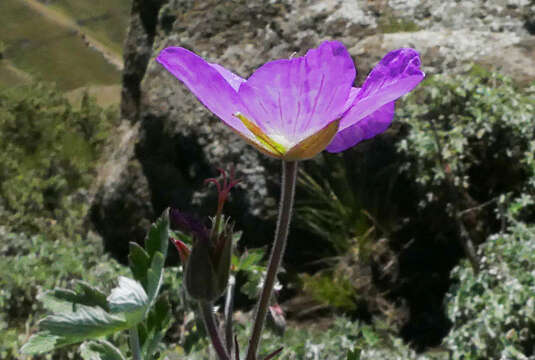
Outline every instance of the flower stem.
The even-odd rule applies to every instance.
[[[261,335],[277,275],[284,254],[289,227],[291,219],[297,174],[298,163],[294,161],[291,162],[283,161],[283,166],[280,205],[274,242],[264,284],[257,307],[252,334],[250,340],[246,360],[256,360],[257,353]]]
[[[233,352],[233,341],[234,343],[233,334],[233,326],[232,321],[234,302],[235,277],[232,274],[229,279],[226,296],[224,312],[225,316],[225,339],[227,351],[231,356]]]
[[[129,330],[129,334],[130,346],[132,352],[132,356],[133,360],[142,360],[141,352],[140,347],[138,330],[136,325]]]
[[[231,360],[220,337],[216,323],[214,317],[212,306],[209,302],[203,301],[199,301],[200,312],[204,322],[205,328],[209,336],[216,353],[219,360]]]

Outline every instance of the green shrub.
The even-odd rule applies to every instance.
[[[452,288],[447,296],[448,313],[454,327],[445,340],[445,345],[453,351],[454,359],[469,359],[473,360],[494,359],[535,359],[535,296],[535,226],[519,222],[509,229],[508,233],[492,235],[480,249],[482,268],[481,273],[475,274],[465,261],[451,272],[457,283]]]
[[[449,178],[457,190],[460,201],[466,207],[498,199],[500,195],[508,193],[518,194],[535,185],[535,143],[533,139],[535,132],[535,99],[532,89],[518,89],[509,78],[474,66],[470,73],[456,76],[438,75],[428,78],[405,102],[397,112],[399,119],[408,129],[408,133],[398,144],[399,151],[407,157],[401,168],[420,186],[419,206],[424,207],[432,203],[445,203],[450,206],[451,202],[447,195]]]
[[[29,231],[33,233],[45,230],[50,222],[60,222],[69,216],[65,212],[72,212],[79,202],[69,200],[69,196],[90,184],[97,160],[107,137],[116,120],[115,112],[102,110],[86,95],[82,101],[80,108],[73,108],[64,95],[53,86],[45,83],[37,83],[29,86],[0,90],[0,223],[7,224],[15,231]]]
[[[0,359],[20,358],[16,351],[33,330],[36,321],[43,313],[36,299],[38,292],[56,287],[67,287],[71,280],[81,279],[97,285],[112,286],[111,281],[124,269],[104,254],[99,240],[88,235],[84,220],[88,207],[87,189],[94,176],[94,171],[107,137],[117,118],[113,110],[102,110],[90,97],[84,97],[79,108],[74,108],[60,91],[50,84],[36,83],[29,86],[0,90],[0,224],[0,289]],[[60,353],[60,358],[72,358],[73,352]]]
[[[267,331],[263,335],[259,354],[269,354],[284,345],[283,350],[277,358],[288,360],[308,359],[313,360],[319,359],[324,360],[346,360],[348,351],[354,351],[360,354],[360,360],[383,359],[387,360],[434,359],[448,359],[442,355],[438,356],[418,355],[399,339],[375,330],[371,327],[343,317],[338,317],[334,319],[318,319],[287,329],[283,337]],[[187,354],[187,359],[193,360],[211,358],[208,353],[208,347],[199,347],[197,351]],[[250,326],[238,326],[238,340],[241,346],[246,347]],[[183,353],[175,349],[169,349],[165,354],[169,360],[185,359]],[[239,351],[244,354],[245,347]]]
[[[395,181],[395,176],[385,177],[385,173],[396,172],[395,168],[386,166],[377,171],[377,162],[372,158],[356,160],[350,157],[324,153],[306,164],[306,171],[301,171],[299,179],[299,191],[296,209],[296,225],[313,233],[324,242],[318,261],[325,267],[312,276],[305,274],[300,277],[305,292],[321,303],[342,311],[349,312],[364,310],[357,304],[367,303],[368,308],[376,308],[375,301],[378,297],[370,293],[379,294],[372,283],[372,266],[378,263],[378,258],[391,258],[387,248],[380,239],[389,235],[396,216],[396,207],[391,205],[389,199],[391,194],[389,190]],[[384,182],[379,178],[390,179]]]
[[[77,280],[81,279],[96,286],[112,286],[112,280],[116,278],[118,274],[125,273],[125,269],[105,255],[98,239],[84,238],[80,236],[67,239],[52,239],[44,235],[36,235],[30,236],[18,233],[8,233],[3,228],[0,237],[0,339],[0,359],[15,359],[18,349],[34,329],[35,321],[45,313],[35,298],[39,292],[58,287],[67,288],[71,280]]]

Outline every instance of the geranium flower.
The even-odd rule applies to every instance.
[[[188,50],[180,47],[169,47],[161,51],[156,60],[189,88],[206,107],[246,141],[267,155],[289,161],[311,158],[324,149],[330,152],[339,152],[351,147],[386,130],[392,121],[395,100],[412,90],[425,76],[420,69],[420,60],[417,52],[409,48],[398,49],[387,54],[371,72],[361,88],[352,87],[356,74],[356,70],[350,55],[342,43],[335,41],[325,41],[318,48],[309,50],[305,56],[268,62],[260,67],[246,80],[217,64],[210,63]]]

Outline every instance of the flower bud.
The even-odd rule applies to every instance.
[[[180,240],[170,237],[169,239],[175,246],[179,254],[181,262],[185,266],[189,257],[191,251],[187,246],[185,243]]]
[[[185,286],[188,293],[193,299],[210,302],[214,301],[220,297],[226,289],[228,282],[230,271],[232,248],[232,226],[227,220],[222,227],[221,231],[217,231],[213,241],[205,237],[196,240],[189,255],[184,276]]]

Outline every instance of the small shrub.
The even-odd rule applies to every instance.
[[[405,105],[398,111],[399,120],[408,127],[408,134],[398,144],[398,150],[408,158],[401,168],[420,186],[420,206],[424,208],[430,204],[445,203],[450,206],[450,199],[446,196],[449,179],[457,190],[461,202],[467,207],[493,200],[506,193],[519,193],[535,185],[534,137],[535,131],[535,101],[531,89],[524,90],[516,87],[511,79],[496,73],[491,73],[475,66],[470,73],[456,76],[437,75],[429,78],[407,100]]]
[[[83,280],[94,285],[111,284],[118,274],[125,273],[125,269],[103,254],[103,250],[97,239],[85,239],[80,237],[65,239],[51,239],[44,235],[35,235],[31,236],[23,234],[6,232],[3,228],[0,237],[0,336],[3,340],[0,344],[0,358],[5,359],[15,358],[19,348],[29,335],[36,321],[44,312],[35,298],[39,292],[56,287],[67,288],[71,280]]]
[[[80,108],[73,108],[64,95],[53,86],[45,83],[38,83],[28,86],[0,90],[0,200],[0,222],[9,225],[13,230],[35,233],[46,229],[47,223],[60,221],[65,215],[65,209],[72,211],[78,201],[70,201],[69,196],[90,184],[95,166],[116,117],[113,111],[106,111],[97,106],[94,101],[87,96],[82,100]]]
[[[465,261],[451,272],[457,283],[453,286],[447,296],[448,313],[453,325],[452,330],[445,340],[445,345],[453,351],[454,359],[520,359],[535,359],[535,297],[535,227],[520,222],[511,227],[507,233],[492,235],[480,249],[482,268],[480,274],[475,274]]]

